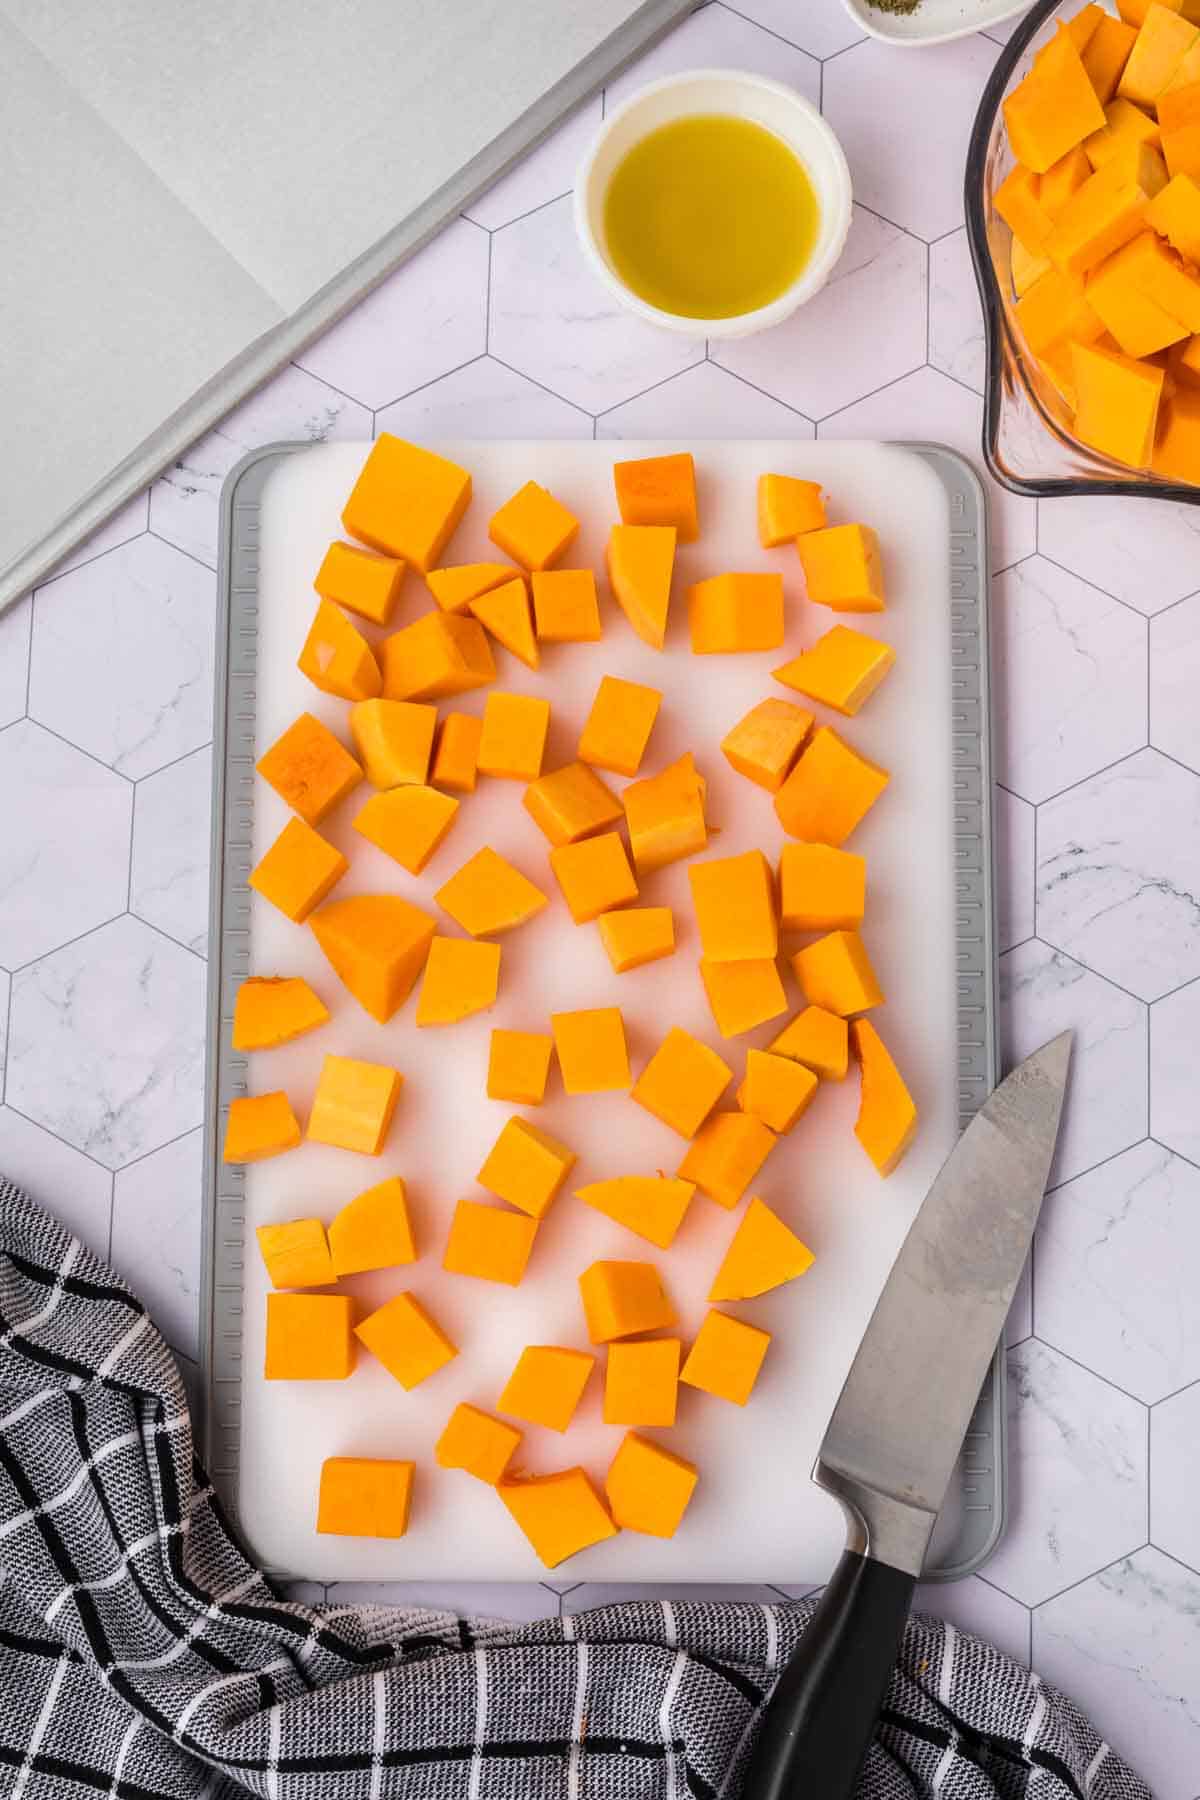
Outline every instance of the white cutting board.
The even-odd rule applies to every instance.
[[[568,1564],[577,1580],[800,1582],[824,1578],[842,1536],[839,1512],[808,1480],[820,1436],[874,1302],[911,1219],[957,1132],[948,507],[940,481],[911,451],[869,443],[713,442],[696,446],[703,536],[679,553],[667,652],[658,655],[638,641],[605,590],[603,642],[549,648],[537,675],[497,647],[497,687],[552,699],[547,769],[570,760],[599,677],[607,672],[661,688],[666,695],[642,773],[692,749],[710,783],[711,855],[761,846],[774,862],[783,838],[768,795],[728,769],[718,740],[761,697],[784,693],[769,672],[835,621],[803,600],[795,550],[761,551],[755,527],[755,479],[768,468],[823,481],[831,521],[868,520],[881,534],[890,610],[864,623],[898,648],[896,667],[846,735],[893,771],[891,785],[853,841],[870,862],[866,940],[889,999],[876,1018],[917,1096],[923,1121],[914,1147],[895,1176],[882,1182],[852,1136],[858,1081],[824,1085],[806,1118],[772,1153],[753,1188],[795,1227],[817,1256],[805,1278],[734,1310],[775,1334],[756,1393],[744,1411],[683,1387],[678,1424],[663,1440],[700,1466],[699,1489],[674,1541],[623,1533]],[[524,1343],[586,1344],[575,1277],[597,1257],[655,1260],[690,1336],[703,1314],[705,1291],[738,1218],[698,1194],[672,1251],[660,1252],[575,1200],[571,1189],[602,1177],[677,1167],[685,1143],[623,1094],[567,1098],[554,1071],[545,1103],[529,1115],[580,1153],[574,1176],[542,1226],[527,1277],[517,1290],[443,1273],[440,1254],[455,1201],[481,1193],[472,1179],[512,1107],[485,1098],[488,1039],[493,1026],[546,1030],[550,1010],[620,1004],[636,1074],[672,1023],[719,1047],[739,1079],[747,1045],[765,1045],[785,1020],[722,1045],[701,988],[685,864],[646,879],[640,899],[674,906],[679,944],[674,957],[617,978],[593,926],[574,927],[548,870],[546,841],[523,809],[519,783],[482,779],[421,879],[412,879],[350,830],[364,787],[323,827],[353,860],[337,893],[399,890],[440,917],[433,891],[479,847],[489,842],[547,889],[553,901],[534,921],[504,937],[500,997],[492,1012],[451,1028],[416,1030],[413,999],[381,1027],[344,994],[309,933],[255,898],[250,916],[252,973],[307,976],[334,1012],[329,1026],[287,1048],[251,1058],[251,1091],[286,1087],[302,1122],[326,1051],[394,1064],[406,1080],[384,1156],[376,1160],[314,1144],[247,1170],[248,1224],[333,1211],[387,1173],[406,1178],[420,1254],[416,1265],[347,1282],[367,1308],[411,1287],[462,1349],[457,1360],[408,1394],[366,1352],[347,1383],[267,1383],[261,1377],[267,1280],[252,1243],[248,1248],[239,1518],[255,1555],[271,1568],[314,1580],[532,1579],[544,1572],[502,1505],[482,1483],[436,1467],[431,1449],[456,1401],[492,1407]],[[336,443],[294,455],[269,478],[262,505],[257,721],[260,752],[305,708],[347,735],[347,705],[316,692],[294,667],[315,604],[311,581],[368,446]],[[612,460],[680,448],[677,444],[481,442],[437,446],[473,470],[475,499],[444,560],[489,558],[488,517],[528,477],[543,481],[584,521],[567,562],[603,570],[603,546],[614,515]],[[785,651],[696,658],[689,651],[683,590],[691,580],[727,569],[782,569],[788,610]],[[317,1535],[314,1523],[321,1461],[346,1454],[410,1458],[418,1464],[410,1532],[394,1543]],[[534,1471],[582,1464],[600,1479],[623,1433],[600,1423],[603,1354],[576,1421],[565,1436],[529,1428],[520,1461]],[[256,858],[286,822],[284,803],[257,782]],[[395,623],[404,624],[430,604],[420,577],[408,576]],[[442,705],[481,712],[487,690]],[[793,1010],[802,998],[785,970]]]

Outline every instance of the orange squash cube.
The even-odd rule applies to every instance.
[[[776,572],[725,573],[693,584],[687,591],[691,648],[694,654],[742,653],[775,649],[784,642],[784,600],[782,575]]]
[[[469,939],[455,939],[435,935],[430,945],[416,1011],[417,1027],[453,1024],[494,1005],[498,991],[501,957],[501,945]]]
[[[408,1264],[416,1260],[417,1253],[408,1212],[405,1182],[398,1177],[389,1177],[365,1190],[341,1208],[328,1226],[328,1241],[335,1278]]]
[[[1122,20],[1104,14],[1081,53],[1084,68],[1102,105],[1106,105],[1113,97],[1137,34],[1136,28]]]
[[[717,1053],[678,1026],[671,1029],[633,1086],[632,1098],[682,1137],[693,1139],[733,1078],[733,1072]]]
[[[706,784],[698,772],[690,752],[656,775],[629,784],[622,796],[634,859],[639,874],[646,874],[690,856],[706,846],[708,833],[704,813]]]
[[[1155,148],[1162,148],[1161,124],[1141,107],[1124,98],[1118,97],[1105,106],[1105,126],[1085,139],[1082,149],[1092,173],[1124,151],[1143,143]]]
[[[1071,344],[1071,351],[1077,403],[1073,428],[1076,436],[1109,457],[1135,468],[1147,468],[1152,457],[1165,372],[1158,367],[1094,345]]]
[[[299,817],[293,817],[286,825],[247,878],[250,886],[294,922],[302,923],[330,892],[348,869],[349,862],[338,850]]]
[[[699,528],[694,459],[688,452],[616,462],[612,470],[618,510],[624,524],[638,526],[673,526],[680,542],[694,542],[699,534]]]
[[[499,643],[529,668],[535,670],[540,666],[540,653],[524,577],[519,575],[515,579],[491,589],[470,603],[470,612],[492,635]]]
[[[804,1274],[814,1261],[812,1252],[769,1207],[757,1197],[752,1197],[741,1218],[708,1294],[709,1302],[734,1301],[754,1298]]]
[[[774,672],[775,679],[846,716],[854,716],[880,684],[896,659],[892,647],[841,624],[831,627],[813,646]]]
[[[562,1433],[570,1426],[597,1360],[588,1352],[557,1346],[528,1346],[522,1352],[497,1404],[500,1411]]]
[[[423,573],[436,566],[442,551],[471,501],[471,474],[443,457],[384,432],[374,441],[341,516],[345,529],[352,536],[386,554],[403,558]]]
[[[350,993],[379,1023],[387,1023],[412,989],[424,965],[436,927],[433,918],[396,894],[360,895],[329,903],[314,914],[309,924],[325,956]]]
[[[750,1398],[771,1341],[771,1333],[715,1309],[710,1309],[701,1325],[680,1373],[681,1382],[721,1399],[743,1407]]]
[[[426,575],[426,583],[439,607],[444,611],[459,613],[466,611],[472,602],[485,593],[510,581],[521,574],[513,565],[491,562],[453,566],[429,571]]]
[[[530,480],[492,516],[489,526],[489,538],[516,562],[531,570],[544,570],[559,560],[578,534],[579,522],[547,489]]]
[[[632,1079],[622,1016],[618,1006],[550,1014],[550,1021],[564,1089],[570,1095],[629,1089]]]
[[[373,1156],[381,1154],[403,1083],[403,1076],[392,1067],[328,1054],[324,1059],[308,1123],[307,1136],[310,1140]]]
[[[615,1342],[608,1345],[603,1413],[604,1423],[610,1425],[672,1427],[676,1420],[681,1343],[677,1337],[633,1342]]]
[[[1032,70],[1003,101],[1003,115],[1014,157],[1037,173],[1042,173],[1102,123],[1103,110],[1085,70],[1079,52],[1068,32],[1060,32],[1044,50]]]
[[[453,712],[446,716],[438,736],[431,779],[435,783],[456,792],[474,792],[477,784],[478,749],[483,720],[476,716]]]
[[[1195,483],[1200,481],[1200,394],[1192,391],[1177,393],[1172,400],[1160,429],[1152,458],[1152,466],[1156,472],[1172,479]]]
[[[552,1569],[580,1551],[616,1535],[617,1530],[585,1470],[577,1467],[564,1471],[501,1481],[495,1490],[543,1564]]]
[[[540,776],[551,711],[550,702],[539,697],[492,691],[486,699],[478,757],[478,768],[481,773],[531,783]]]
[[[919,1120],[917,1107],[893,1060],[871,1022],[861,1018],[853,1022],[850,1031],[854,1051],[861,1070],[861,1100],[854,1132],[880,1174],[886,1176],[893,1172],[912,1142]]]
[[[716,1025],[723,1038],[738,1036],[787,1011],[787,996],[774,958],[761,958],[736,961],[713,961],[702,958],[698,966],[708,1002]]]
[[[387,625],[407,567],[403,560],[383,555],[343,541],[334,541],[329,546],[314,582],[315,591],[321,596],[381,626]]]
[[[706,1121],[689,1146],[677,1172],[680,1177],[691,1181],[713,1200],[730,1211],[735,1207],[759,1172],[777,1141],[776,1134],[759,1118],[741,1111],[716,1113]]]
[[[355,1328],[355,1336],[405,1389],[411,1390],[455,1358],[459,1351],[412,1293],[405,1291],[396,1295],[361,1321]]]
[[[442,1266],[447,1272],[517,1287],[523,1278],[538,1228],[538,1220],[518,1211],[463,1199],[457,1203],[443,1257]]]
[[[595,575],[591,569],[563,569],[533,572],[531,580],[535,626],[538,640],[550,643],[591,642],[601,640],[602,632]]]
[[[788,1058],[802,1064],[823,1079],[840,1080],[847,1074],[849,1057],[849,1033],[846,1020],[819,1007],[810,1005],[804,1008],[767,1048],[771,1054]]]
[[[487,1092],[489,1098],[521,1104],[540,1104],[544,1098],[553,1048],[552,1038],[547,1034],[494,1029],[490,1038]]]
[[[1043,204],[1040,193],[1042,177],[1017,162],[996,188],[993,202],[996,212],[1009,226],[1015,237],[1033,249],[1040,249],[1053,227],[1053,217]]]
[[[413,875],[420,874],[445,838],[458,812],[459,801],[427,785],[408,785],[376,793],[363,805],[353,820],[353,829]]]
[[[1042,206],[1052,222],[1092,173],[1092,167],[1084,146],[1080,145],[1069,152],[1040,177],[1035,178],[1039,183],[1039,195]]]
[[[1157,4],[1148,9],[1121,75],[1117,90],[1118,95],[1141,106],[1153,107],[1176,73],[1183,58],[1196,44],[1200,34],[1195,23],[1167,7]]]
[[[356,1350],[352,1334],[354,1305],[349,1296],[270,1292],[266,1295],[266,1335],[264,1373],[265,1380],[342,1380],[349,1376],[355,1368]]]
[[[1081,276],[1142,231],[1146,212],[1153,198],[1167,183],[1167,171],[1159,151],[1144,142],[1111,157],[1072,197],[1055,222],[1054,229],[1044,248],[1061,273]]]
[[[889,773],[856,751],[830,727],[819,726],[774,800],[776,814],[785,830],[796,838],[840,848],[888,785]]]
[[[230,1102],[222,1158],[226,1164],[241,1164],[264,1160],[296,1147],[301,1142],[301,1131],[287,1095],[280,1090],[260,1095],[235,1097]]]
[[[484,847],[466,862],[436,893],[435,900],[461,927],[473,936],[487,936],[516,928],[540,912],[547,903],[547,895],[490,847]]]
[[[809,599],[837,611],[870,612],[883,610],[885,605],[883,570],[877,535],[871,527],[855,523],[830,527],[805,535],[796,541]]]
[[[759,475],[757,487],[757,519],[759,542],[764,548],[777,547],[808,531],[823,528],[826,519],[820,483],[772,473]]]
[[[577,1160],[576,1154],[558,1140],[526,1120],[514,1116],[504,1126],[476,1178],[482,1187],[536,1220],[545,1215]]]
[[[1090,282],[1086,289],[1080,276],[1051,267],[1028,290],[1017,303],[1015,315],[1020,332],[1029,348],[1037,355],[1043,355],[1069,340],[1090,341],[1102,335],[1104,321],[1092,303],[1097,290]]]
[[[347,700],[357,701],[375,696],[381,691],[382,675],[374,653],[368,642],[339,608],[326,600],[320,600],[297,663],[298,668],[319,690]]]
[[[596,921],[601,939],[615,973],[624,973],[673,954],[675,947],[673,915],[669,907],[627,908],[601,915]]]
[[[789,1133],[807,1109],[819,1087],[819,1078],[814,1072],[799,1062],[775,1053],[758,1051],[752,1048],[747,1051],[745,1078],[738,1090],[739,1105],[743,1111],[759,1118],[778,1135]]]
[[[316,1531],[321,1534],[397,1539],[405,1535],[408,1526],[415,1467],[412,1461],[343,1457],[326,1459],[321,1467]]]
[[[668,619],[677,534],[674,526],[621,524],[612,527],[606,550],[606,564],[609,581],[614,596],[638,637],[655,649],[661,650],[664,646]]]
[[[382,691],[388,700],[431,700],[452,697],[486,685],[495,679],[495,664],[483,628],[475,618],[433,611],[387,637],[381,645]]]
[[[626,776],[637,774],[662,701],[662,693],[650,687],[604,675],[599,685],[579,742],[578,755],[582,762]]]
[[[785,701],[769,698],[755,706],[721,741],[721,749],[727,760],[736,771],[769,792],[776,792],[782,784],[813,728],[814,714]]]
[[[378,789],[390,789],[403,784],[423,784],[427,777],[437,719],[437,708],[431,704],[377,698],[354,705],[350,712],[351,733],[368,780]]]
[[[605,1491],[616,1526],[659,1538],[673,1538],[683,1518],[699,1478],[694,1464],[670,1452],[657,1443],[630,1430],[618,1450],[605,1478]]]
[[[883,1003],[884,996],[860,936],[854,929],[831,932],[797,952],[793,958],[793,968],[810,1002],[842,1017],[862,1012]]]
[[[862,856],[823,844],[792,843],[782,846],[779,864],[780,923],[786,930],[821,931],[858,928],[864,918],[866,901],[866,860]]]
[[[691,865],[688,874],[704,957],[710,962],[734,962],[757,958],[774,958],[779,944],[771,866],[761,851],[756,850]]]
[[[552,845],[559,846],[575,842],[611,827],[623,820],[624,810],[619,799],[585,763],[575,762],[538,778],[527,788],[523,797],[524,806]]]
[[[1200,257],[1200,186],[1192,176],[1182,175],[1171,179],[1145,209],[1144,222],[1164,237],[1187,261],[1195,263]]]
[[[676,1323],[676,1316],[657,1269],[647,1262],[596,1261],[580,1274],[579,1285],[590,1342],[596,1344],[672,1326]]]
[[[592,1183],[576,1191],[576,1198],[662,1249],[671,1247],[695,1192],[694,1184],[677,1178],[661,1176],[654,1177],[624,1176]]]
[[[248,977],[240,985],[236,996],[231,1041],[233,1050],[244,1052],[275,1048],[323,1025],[330,1017],[329,1011],[307,982],[301,978]]]
[[[524,1435],[514,1427],[467,1403],[456,1406],[435,1446],[435,1459],[439,1466],[448,1469],[460,1469],[494,1487],[504,1474]]]
[[[305,711],[259,759],[256,770],[307,825],[316,826],[363,778],[363,770],[338,739],[321,721]]]
[[[603,913],[638,898],[639,888],[619,834],[613,831],[554,847],[549,854],[550,866],[575,924],[582,924],[597,918]]]
[[[307,1218],[256,1227],[258,1246],[273,1287],[280,1290],[330,1285],[336,1278],[324,1225],[318,1218]]]

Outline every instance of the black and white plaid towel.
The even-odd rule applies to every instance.
[[[238,1547],[194,1452],[185,1397],[172,1356],[140,1305],[100,1259],[0,1179],[0,1793],[14,1800],[227,1800],[246,1791],[280,1800],[668,1800],[736,1795],[759,1704],[811,1615],[811,1605],[633,1603],[521,1627],[390,1608],[316,1609],[284,1601]],[[930,1618],[912,1620],[860,1790],[865,1796],[1079,1800],[1150,1800],[1149,1791],[1102,1741],[1072,1703],[991,1647]]]

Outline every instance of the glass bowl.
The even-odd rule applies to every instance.
[[[1071,434],[1071,412],[1022,339],[1015,320],[1011,257],[1012,233],[994,208],[994,192],[1013,164],[1001,113],[1002,102],[1030,69],[1035,52],[1051,38],[1058,23],[1082,10],[1083,0],[1038,0],[1001,52],[982,97],[970,139],[965,180],[965,208],[967,235],[983,310],[987,360],[985,390],[983,450],[988,469],[1000,483],[1014,492],[1035,497],[1088,494],[1127,494],[1200,504],[1200,487],[1163,478],[1148,469],[1134,469],[1084,445]]]

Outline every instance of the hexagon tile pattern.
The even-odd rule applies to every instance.
[[[415,436],[933,437],[979,461],[983,339],[962,221],[960,168],[970,119],[1005,30],[907,57],[862,36],[838,0],[711,0],[546,140],[423,251],[140,494],[0,623],[0,1122],[0,1165],[114,1261],[148,1301],[194,1378],[198,1268],[209,744],[218,497],[225,474],[248,449],[279,439],[363,439],[384,428]],[[995,664],[1004,1050],[1011,1061],[1066,1026],[1077,1034],[1071,1092],[1045,1213],[1012,1318],[1012,1529],[982,1579],[921,1593],[921,1603],[997,1640],[1065,1684],[1165,1800],[1194,1800],[1200,1785],[1199,1611],[1200,1343],[1192,1280],[1200,1248],[1200,1128],[1195,1049],[1200,1040],[1200,573],[1200,509],[1098,497],[1033,503],[984,476],[990,503]],[[766,337],[703,344],[649,327],[619,308],[589,272],[573,232],[570,191],[578,155],[602,114],[654,76],[716,65],[781,77],[822,106],[847,145],[857,196],[848,252],[824,294]],[[385,1590],[378,1598],[536,1615],[599,1597],[567,1579],[513,1590]]]

